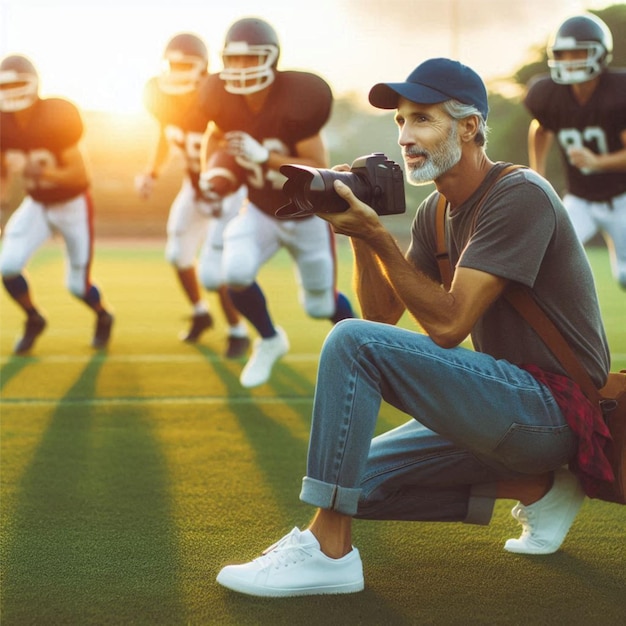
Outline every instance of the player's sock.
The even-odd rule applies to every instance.
[[[350,303],[347,297],[341,292],[337,292],[336,305],[335,313],[330,319],[333,324],[335,324],[344,319],[352,318],[356,317],[354,313]]]
[[[12,277],[3,277],[3,283],[6,289],[9,294],[13,299],[17,300],[23,295],[28,292],[28,285],[26,280],[23,275],[19,274],[19,275]]]
[[[229,326],[228,334],[230,337],[243,338],[248,336],[248,330],[245,322],[241,321],[238,324]]]
[[[194,315],[201,315],[209,312],[209,308],[207,304],[204,300],[199,301],[193,305],[193,311]]]
[[[268,312],[264,295],[258,284],[255,282],[244,290],[237,290],[229,289],[230,296],[236,308],[246,317],[259,333],[262,338],[270,338],[277,334],[273,325]]]
[[[92,309],[98,313],[101,308],[101,297],[100,293],[98,289],[95,285],[91,285],[88,289],[85,295],[82,299]]]

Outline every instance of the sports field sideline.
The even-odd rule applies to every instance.
[[[356,522],[354,539],[364,558],[366,591],[349,596],[274,600],[253,599],[228,592],[215,583],[216,572],[227,562],[248,560],[294,526],[306,524],[312,511],[297,500],[304,467],[317,358],[329,324],[308,319],[298,305],[290,261],[282,253],[263,269],[260,279],[266,289],[272,313],[291,338],[292,350],[277,366],[269,384],[252,390],[242,389],[237,379],[243,363],[221,359],[226,332],[214,299],[217,326],[196,347],[181,343],[176,336],[187,324],[186,309],[173,274],[163,258],[163,243],[100,242],[93,271],[118,317],[109,351],[101,354],[91,351],[92,314],[64,291],[61,245],[44,246],[29,267],[34,293],[50,324],[30,357],[12,357],[12,345],[22,326],[21,314],[3,292],[0,296],[1,498],[2,625],[81,624],[560,624],[622,625],[626,619],[626,507],[587,500],[560,552],[546,557],[525,557],[505,553],[502,542],[519,532],[508,511],[512,503],[499,503],[490,527],[386,522]],[[605,249],[593,247],[590,251],[615,368],[626,368],[626,295],[610,278]],[[350,252],[341,244],[340,289],[350,292]],[[381,432],[401,422],[405,417],[385,405],[378,425]]]

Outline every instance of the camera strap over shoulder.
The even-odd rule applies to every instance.
[[[602,403],[603,397],[593,383],[590,377],[563,336],[532,296],[528,289],[519,284],[512,284],[505,291],[503,296],[531,326],[557,358],[569,374],[578,384],[588,398],[594,402]],[[442,283],[446,289],[450,288],[453,273],[446,244],[445,229],[448,203],[444,196],[440,194],[438,201],[436,213],[436,257],[439,267]],[[498,181],[507,174],[525,166],[517,165],[509,165],[501,170],[498,175],[482,196],[475,211],[473,228],[480,210],[491,190]]]
[[[610,433],[611,439],[606,445],[604,452],[613,470],[615,479],[598,490],[593,497],[626,505],[626,370],[609,373],[607,382],[602,389],[597,389],[589,375],[562,334],[533,297],[529,289],[515,282],[506,288],[503,297],[534,330],[591,402],[599,406]],[[450,289],[453,273],[446,244],[445,229],[448,203],[444,196],[439,196],[436,213],[436,258],[438,263],[442,282],[446,289]],[[485,192],[479,202],[474,217],[472,232],[475,226],[480,207],[497,181],[509,172],[524,166],[512,165],[503,169]]]
[[[518,284],[512,284],[504,292],[504,297],[533,328],[559,360],[564,367],[578,383],[588,398],[595,401],[600,401],[601,397],[591,379],[578,360],[569,345],[560,332],[544,312],[526,288]],[[448,204],[444,196],[440,194],[438,201],[436,213],[436,256],[439,266],[442,283],[446,289],[450,288],[453,273],[446,244],[445,229]],[[507,174],[524,166],[518,165],[509,165],[501,170],[497,176],[481,197],[475,210],[472,228],[473,232],[480,209],[496,183]]]
[[[443,194],[439,194],[436,212],[436,249],[435,254],[439,269],[440,276],[442,283],[446,290],[449,290],[452,282],[452,269],[446,244],[446,232],[445,225],[448,208],[448,204],[447,200]]]
[[[439,194],[436,212],[436,257],[443,286],[449,291],[451,285],[453,274],[446,242],[446,218],[449,206],[447,200],[443,194]],[[472,225],[472,231],[474,230],[479,213],[482,206],[488,197],[489,193],[498,181],[512,171],[525,167],[521,165],[512,164],[503,168],[481,196],[474,213],[474,219]]]

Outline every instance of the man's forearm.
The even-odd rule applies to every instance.
[[[458,314],[454,297],[437,282],[433,280],[413,266],[406,258],[391,235],[386,232],[368,241],[371,253],[378,261],[379,271],[395,294],[395,300],[401,304],[393,312],[399,316],[405,308],[427,334],[435,339],[448,334],[456,326]],[[390,300],[383,304],[391,308]]]
[[[354,288],[358,298],[364,318],[369,320],[395,324],[401,316],[404,310],[404,306],[397,296],[387,277],[379,260],[372,250],[369,245],[358,239],[351,239],[354,255]]]

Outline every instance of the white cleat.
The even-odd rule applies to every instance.
[[[289,342],[286,334],[282,328],[276,327],[277,334],[273,337],[266,339],[259,338],[255,340],[252,354],[241,373],[240,378],[240,382],[243,387],[248,388],[256,387],[265,383],[269,380],[273,366],[278,360],[288,352],[289,348]]]

